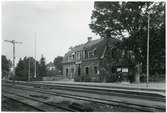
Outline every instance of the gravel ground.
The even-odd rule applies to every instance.
[[[97,103],[88,103],[90,104],[85,104],[85,106],[90,107],[93,109],[93,112],[139,112],[137,110],[133,109],[124,108],[119,106],[114,106],[108,105]]]
[[[37,110],[29,106],[26,106],[26,105],[15,101],[7,98],[2,97],[1,103],[2,101],[1,107],[1,111],[9,111],[7,112],[11,111],[13,112],[16,111],[14,112],[23,111],[35,111],[33,112],[37,111]]]
[[[74,109],[76,109],[82,112],[138,112],[137,110],[133,109],[124,108],[119,106],[115,106],[109,105],[98,103],[91,102],[80,100],[71,99],[63,97],[56,96],[51,98],[48,101],[48,102],[53,104],[53,103],[64,106]]]
[[[81,101],[70,99],[68,99],[60,97],[54,97],[54,99],[52,98],[53,100],[48,102],[48,103],[57,104],[69,107],[69,108],[76,109],[82,112],[86,112],[84,111],[91,112],[137,112],[137,110],[136,110],[125,108],[120,107],[116,106],[107,105],[98,103],[94,103],[85,101]],[[2,98],[2,111],[17,111],[15,112],[22,111],[35,111],[33,112],[37,111],[37,110],[29,106],[27,106],[23,104],[7,98]]]

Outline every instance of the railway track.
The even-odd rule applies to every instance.
[[[27,83],[28,84],[24,83],[26,84],[21,84],[18,86],[14,85],[16,86],[11,86],[11,84],[7,83],[9,84],[4,83],[6,84],[3,83],[3,86],[8,87],[14,87],[16,89],[28,90],[29,91],[36,92],[44,94],[48,94],[51,95],[64,97],[68,98],[72,98],[74,99],[88,101],[100,103],[116,106],[126,107],[126,108],[139,110],[140,111],[165,111],[165,103],[164,106],[160,105],[161,106],[154,106],[146,104],[141,103],[143,104],[141,104],[132,102],[125,101],[121,101],[114,99],[109,99],[99,98],[91,96],[78,95],[74,93],[74,94],[67,93],[59,91],[55,91],[48,89],[45,88],[47,87],[43,87],[44,85],[41,87],[40,85]],[[64,90],[66,90],[65,86],[64,85]],[[27,84],[28,86],[28,87],[26,86]],[[29,87],[32,86],[34,87]],[[89,93],[91,92],[86,92]],[[157,99],[156,101],[158,101]]]
[[[35,109],[37,111],[45,111],[47,110],[40,107],[36,105],[39,104],[39,102],[35,101],[36,104],[35,103],[34,105],[34,100],[30,99],[24,97],[19,95],[19,96],[15,94],[8,92],[5,91],[4,93],[3,91],[2,98],[6,98],[13,101],[17,103],[20,103],[26,106],[28,106],[32,109]],[[32,103],[29,102],[30,100],[31,102]],[[8,107],[5,108],[8,109]],[[9,105],[9,102],[8,103]]]
[[[166,101],[166,97],[162,95],[159,94],[159,90],[157,93],[146,92],[138,90],[140,91],[137,91],[124,89],[122,90],[123,89],[118,89],[102,87],[94,87],[86,85],[80,85],[68,84],[54,83],[56,84],[40,83],[35,83],[21,82],[17,82],[17,84],[26,85],[27,85],[40,88],[40,87],[43,88],[56,89],[65,90],[81,92],[86,92],[98,94],[107,95],[117,96],[118,95],[122,97],[136,98],[141,99],[156,101],[160,101],[164,102]]]
[[[122,97],[136,98],[141,99],[151,100],[156,101],[160,101],[165,102],[165,97],[157,93],[158,94],[153,93],[143,92],[129,91],[117,89],[102,88],[94,87],[86,87],[80,86],[80,87],[72,85],[71,86],[67,85],[66,85],[57,84],[53,86],[49,85],[42,85],[37,87],[40,87],[54,89],[66,90],[75,91],[82,92],[86,92],[98,94],[107,95],[117,96],[118,95]]]
[[[78,110],[71,109],[67,107],[61,106],[57,104],[53,103],[49,103],[44,100],[46,99],[36,98],[38,96],[33,95],[29,95],[29,96],[24,94],[23,96],[23,94],[19,94],[15,92],[12,92],[8,90],[4,90],[3,88],[3,91],[2,96],[6,98],[11,99],[17,102],[21,103],[25,105],[27,105],[38,111],[43,111],[47,112],[49,111],[54,112],[52,111],[63,112],[68,112],[66,111],[74,112]],[[17,89],[28,90],[24,88],[12,87]]]

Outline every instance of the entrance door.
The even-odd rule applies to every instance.
[[[80,76],[81,72],[80,64],[79,63],[78,70],[78,76]]]

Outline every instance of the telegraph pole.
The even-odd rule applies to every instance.
[[[13,82],[14,84],[15,74],[15,44],[22,44],[22,42],[18,42],[14,40],[5,40],[3,41],[8,42],[12,44],[13,46],[13,66],[12,64],[13,70]]]
[[[147,37],[147,86],[148,88],[149,80],[149,29],[150,19],[150,15],[148,13],[148,24]]]

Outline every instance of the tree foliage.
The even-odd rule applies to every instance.
[[[132,51],[134,58],[135,58],[133,62],[130,62],[131,60],[128,61],[134,65],[138,64],[142,64],[143,66],[143,70],[145,73],[146,65],[147,41],[148,19],[148,13],[150,17],[150,24],[149,28],[150,32],[150,66],[151,64],[150,71],[152,73],[165,73],[165,19],[165,3],[163,2],[95,2],[94,9],[91,18],[90,28],[91,28],[93,32],[99,35],[104,38],[110,37],[111,38],[117,38],[123,40],[120,46],[118,47],[126,51]]]
[[[47,70],[45,58],[43,56],[43,54],[39,62],[39,76],[42,80],[42,77],[47,76]]]
[[[15,78],[17,80],[27,81],[28,79],[29,73],[30,71],[30,80],[34,80],[35,79],[34,76],[34,72],[35,68],[34,70],[35,63],[34,65],[35,61],[36,60],[32,57],[25,57],[22,59],[20,59],[16,67]],[[38,61],[37,63],[37,68],[38,66]]]
[[[26,58],[27,59],[25,56],[23,60],[20,58],[15,71],[15,80],[27,81],[28,79],[28,66],[26,62]]]
[[[63,68],[62,64],[63,58],[62,56],[59,56],[54,59],[54,64],[56,68],[56,69],[60,75],[61,73],[62,75]]]
[[[5,75],[6,77],[9,73],[11,65],[12,67],[12,62],[11,61],[7,59],[5,55],[1,55],[2,66],[1,70],[2,68],[2,79]]]

